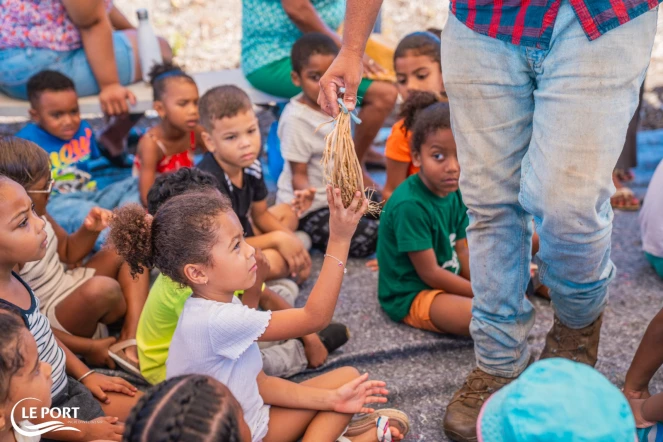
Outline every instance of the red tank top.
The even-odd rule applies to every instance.
[[[190,135],[190,148],[185,151],[171,155],[166,155],[166,149],[162,142],[150,134],[153,139],[164,155],[157,165],[156,173],[160,174],[174,172],[181,168],[194,166],[194,157],[193,153],[196,145],[195,132],[191,130]],[[141,166],[139,157],[136,154],[134,162],[134,176],[139,171]]]

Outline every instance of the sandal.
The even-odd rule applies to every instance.
[[[127,357],[125,350],[130,347],[138,345],[136,339],[128,339],[109,346],[108,352],[110,357],[122,368],[129,373],[133,374],[142,378],[138,363],[133,361]]]
[[[389,439],[384,439],[384,441],[391,441],[391,434],[389,430],[389,426],[397,427],[403,436],[406,436],[410,428],[408,415],[396,409],[380,409],[363,417],[351,422],[347,430],[344,435],[350,437],[365,433],[378,424],[382,418],[386,418],[387,425],[383,427],[387,429],[387,433],[382,434],[389,434]],[[380,431],[378,426],[378,437],[380,437]],[[378,439],[382,441],[383,439]]]
[[[626,187],[621,187],[623,188],[619,188],[611,198],[611,204],[614,209],[626,211],[636,211],[640,209],[640,203],[635,195],[632,190]]]

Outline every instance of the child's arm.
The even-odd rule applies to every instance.
[[[370,403],[386,403],[388,399],[375,395],[387,395],[388,391],[384,388],[386,383],[379,381],[368,381],[368,373],[360,376],[337,389],[333,390],[314,387],[266,375],[261,371],[257,378],[259,392],[265,404],[293,409],[298,409],[328,411],[334,411],[342,413],[371,413],[375,410],[364,406]]]
[[[77,264],[93,250],[96,241],[101,231],[107,227],[112,214],[110,211],[97,207],[93,207],[90,211],[79,230],[70,235],[47,213],[46,217],[51,224],[58,240],[58,253],[60,260],[66,264],[71,265]]]
[[[433,288],[441,290],[450,293],[473,298],[473,294],[470,282],[463,277],[455,274],[439,266],[437,262],[437,258],[433,248],[416,252],[409,252],[408,255],[418,275],[424,283]]]
[[[467,239],[456,240],[455,248],[461,267],[459,275],[471,282],[470,274],[469,257],[469,249]]]
[[[290,164],[292,176],[292,184],[295,197],[291,204],[296,212],[298,217],[301,217],[304,212],[310,208],[315,197],[316,192],[315,188],[310,187],[307,171],[307,164],[290,161]]]
[[[141,202],[144,206],[147,206],[147,195],[156,178],[156,172],[158,164],[161,158],[162,154],[157,144],[148,133],[141,138],[138,145],[137,152],[140,162],[140,166],[138,180],[139,190]]]
[[[343,207],[339,188],[333,190],[328,185],[327,195],[330,211],[330,234],[327,249],[327,255],[324,260],[320,275],[307,301],[306,305],[302,308],[294,308],[273,312],[268,326],[259,340],[270,341],[277,341],[299,337],[319,331],[328,325],[331,320],[339,294],[349,250],[350,242],[359,221],[366,211],[369,201],[365,199],[359,208],[361,194],[358,190],[352,203],[347,209]]]
[[[663,393],[658,393],[645,400],[642,406],[642,418],[649,422],[659,422],[663,421]]]
[[[103,403],[109,404],[110,400],[105,392],[113,392],[120,393],[134,397],[137,389],[127,381],[119,377],[113,377],[102,375],[104,374],[94,372],[86,376],[80,382],[87,387],[96,398]],[[73,352],[56,337],[58,344],[64,351],[66,360],[66,373],[75,379],[79,379],[91,371],[83,362],[79,360]]]
[[[116,338],[110,337],[103,339],[94,339],[81,337],[72,335],[57,329],[52,329],[53,334],[69,349],[75,354],[80,355],[89,364],[95,366],[106,366],[114,370],[116,366],[115,363],[108,353],[109,347],[116,342]]]
[[[386,158],[386,183],[383,191],[382,196],[385,201],[389,199],[394,190],[408,177],[409,163],[394,160],[390,158]]]
[[[254,248],[259,248],[264,250],[269,249],[275,249],[281,254],[287,263],[289,269],[293,274],[297,274],[303,269],[309,267],[311,263],[310,256],[299,239],[296,238],[292,232],[279,230],[264,234],[246,238],[246,242]]]
[[[661,345],[663,341],[663,310],[661,310],[652,320],[648,326],[626,375],[624,387],[624,393],[628,399],[637,399],[649,397],[649,383],[656,372],[663,364],[663,351],[660,351]]]
[[[267,200],[253,202],[251,206],[251,217],[256,227],[261,231],[267,233],[277,231],[282,231],[290,233],[292,232],[281,224],[278,220],[268,209]]]

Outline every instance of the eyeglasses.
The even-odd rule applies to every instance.
[[[47,188],[46,188],[42,190],[27,190],[26,192],[29,194],[50,194],[52,191],[53,186],[55,181],[54,179],[50,179],[47,183]]]

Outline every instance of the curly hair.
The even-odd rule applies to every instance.
[[[450,113],[449,104],[445,102],[436,102],[417,113],[412,130],[411,146],[411,150],[415,152],[420,152],[423,144],[428,136],[435,131],[443,129],[451,129]]]
[[[39,104],[39,100],[43,92],[49,91],[56,92],[71,90],[75,92],[75,86],[72,80],[65,75],[57,71],[49,70],[43,70],[29,78],[26,86],[28,98],[32,108],[35,109]]]
[[[185,193],[172,197],[161,206],[153,217],[147,213],[143,207],[137,204],[127,205],[114,211],[109,238],[110,244],[129,265],[133,276],[143,272],[143,267],[150,269],[155,267],[174,281],[186,285],[190,284],[183,272],[185,264],[195,264],[211,265],[211,251],[218,239],[218,231],[216,218],[220,213],[233,211],[230,200],[219,192],[194,191]]]
[[[429,106],[438,102],[444,101],[447,99],[440,94],[428,91],[421,91],[413,90],[408,94],[408,98],[402,104],[399,116],[403,119],[403,128],[406,134],[412,130],[417,117],[420,112]]]
[[[194,190],[214,190],[218,189],[218,182],[216,178],[209,173],[196,168],[182,168],[172,173],[159,175],[150,189],[147,196],[147,208],[149,214],[154,215],[162,204],[169,199],[177,195]]]
[[[193,84],[196,85],[194,79],[189,75],[179,66],[173,63],[166,62],[161,64],[157,64],[152,67],[149,73],[150,84],[153,90],[153,101],[157,101],[161,100],[166,90],[166,86],[169,81],[173,79],[177,79],[184,80]]]
[[[211,377],[200,375],[186,375],[170,379],[156,386],[139,400],[132,410],[125,424],[125,429],[122,440],[126,442],[174,442],[178,441],[199,442],[210,441],[237,442],[241,441],[239,414],[241,407],[226,386]]]
[[[22,342],[21,332],[27,328],[20,316],[19,310],[10,304],[4,302],[0,304],[0,341],[2,344],[0,347],[0,405],[4,404],[8,401],[11,382],[16,373],[24,367],[25,361],[23,356],[20,350]]]
[[[441,53],[440,38],[428,31],[420,31],[411,33],[402,38],[395,49],[394,56],[394,61],[399,58],[403,58],[407,56],[409,51],[413,55],[419,56],[423,55],[428,56],[441,67]]]
[[[33,185],[43,178],[50,177],[50,173],[51,164],[47,152],[33,142],[15,137],[8,137],[0,139],[0,174],[6,176],[26,188]]]
[[[291,60],[292,70],[300,75],[302,70],[308,63],[310,58],[315,55],[331,55],[336,56],[339,52],[339,48],[329,36],[318,32],[310,32],[302,35],[294,44],[291,51]]]

